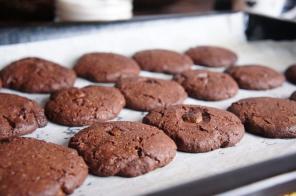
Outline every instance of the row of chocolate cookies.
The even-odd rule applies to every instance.
[[[189,49],[183,54],[168,50],[162,50],[158,49],[141,51],[134,54],[132,59],[118,54],[101,52],[85,54],[79,59],[74,67],[75,72],[79,76],[95,82],[116,82],[118,79],[130,76],[136,76],[140,73],[140,68],[147,71],[169,73],[170,74],[182,74],[175,80],[182,82],[185,80],[191,80],[195,79],[195,83],[200,84],[196,86],[192,84],[184,84],[185,88],[189,89],[190,94],[197,94],[194,89],[205,88],[199,80],[209,81],[210,87],[223,83],[227,84],[224,88],[233,90],[228,96],[224,95],[215,99],[210,97],[209,100],[219,100],[233,95],[237,88],[233,80],[223,74],[204,71],[190,71],[193,64],[211,67],[230,67],[225,72],[231,75],[238,84],[240,88],[254,90],[264,90],[280,86],[283,82],[283,77],[274,70],[267,67],[258,65],[238,66],[234,66],[238,58],[236,54],[228,49],[211,46],[202,46]],[[39,58],[25,58],[12,63],[4,68],[0,73],[0,77],[3,82],[3,86],[9,88],[31,93],[50,93],[57,90],[70,87],[74,84],[76,77],[74,72],[55,63]],[[288,73],[293,72],[293,68],[287,71],[287,78],[291,81],[290,77]],[[195,97],[207,100],[207,96],[198,96]]]

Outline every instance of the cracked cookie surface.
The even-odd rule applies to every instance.
[[[70,87],[75,83],[76,75],[74,71],[53,62],[48,61],[44,59],[36,58],[30,57],[32,58],[27,58],[21,59],[10,64],[0,71],[0,77],[5,88],[9,88],[30,93],[50,93],[57,90]]]
[[[96,122],[101,122],[105,121],[110,120],[116,117],[125,105],[125,101],[123,96],[118,89],[112,87],[94,86],[89,86],[82,88],[74,88],[74,87],[58,91],[52,94],[50,98],[45,107],[45,112],[48,119],[52,121],[63,125],[74,126],[79,126],[88,125],[92,124]]]
[[[267,97],[256,97],[254,98],[249,98],[240,100],[232,104],[227,110],[231,112],[238,116],[241,120],[245,126],[247,131],[252,133],[266,137],[273,138],[296,138],[296,102],[291,100]]]
[[[153,109],[159,107],[167,106],[181,103],[187,98],[187,94],[181,85],[174,81],[158,79],[153,78],[141,77],[132,77],[126,78],[120,80],[115,86],[120,89],[126,100],[127,106],[128,108],[143,111],[148,111]]]
[[[139,67],[135,61],[127,57],[118,54],[110,53],[96,52],[98,53],[89,53],[82,56],[75,65],[74,69],[78,76],[82,77],[95,82],[116,82],[119,78],[138,75],[140,71]]]
[[[238,86],[236,82],[228,75],[223,73],[209,71],[203,70],[190,70],[174,76],[174,80],[181,84],[189,95],[194,98],[210,101],[215,101],[227,99],[232,97],[236,95],[238,91]]]
[[[173,74],[179,73],[190,69],[193,64],[192,60],[186,55],[173,51],[169,50],[157,49],[151,49],[153,50],[148,50],[140,51],[134,54],[133,59],[138,62],[139,66],[144,70],[156,72],[159,72]]]
[[[160,130],[154,127],[140,123],[134,122],[116,122],[98,123],[77,133],[69,142],[69,147],[76,149],[80,155],[84,158],[90,169],[93,174],[101,176],[113,176],[115,175],[127,177],[133,177],[141,175],[160,167],[164,166],[171,162],[175,156],[176,152],[176,146],[174,142]]]
[[[220,47],[212,46],[201,46],[197,47],[188,49],[185,54],[187,54],[193,61],[196,65],[211,67],[228,67],[234,65],[237,61],[238,58],[236,54],[232,51],[228,49]]]
[[[72,193],[74,189],[81,185],[84,180],[87,176],[88,172],[87,166],[81,157],[79,157],[76,151],[65,147],[31,138],[12,138],[10,139],[0,141],[0,195],[56,195],[60,196]]]
[[[243,65],[245,66],[240,66],[232,67],[226,70],[225,69],[225,73],[229,74],[238,84],[241,89],[256,90],[266,90],[275,88],[280,86],[284,83],[285,79],[283,75],[272,68],[260,65]]]
[[[244,128],[240,120],[236,116],[229,112],[222,110],[209,107],[194,105],[177,105],[164,108],[157,108],[144,117],[143,121],[144,123],[158,127],[174,140],[178,147],[178,151],[191,152],[206,152],[220,148],[233,146],[241,140],[244,134]]]
[[[38,128],[46,126],[47,122],[44,112],[43,108],[40,107],[35,101],[16,95],[4,93],[0,93],[0,140],[6,138],[27,134],[32,132]]]

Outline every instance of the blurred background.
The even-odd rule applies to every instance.
[[[182,13],[201,13],[215,11],[248,11],[268,15],[275,17],[281,17],[293,20],[296,18],[296,0],[132,0],[50,0],[0,0],[0,23],[29,22],[42,22],[65,21],[104,21],[129,19],[136,16],[151,15],[173,14]]]

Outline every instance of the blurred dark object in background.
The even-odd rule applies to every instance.
[[[161,9],[163,7],[176,2],[178,0],[134,0],[134,6],[136,10],[140,10],[155,9]]]
[[[47,21],[54,20],[54,0],[0,0],[0,20],[3,21]]]
[[[181,13],[200,12],[204,12],[213,10],[213,7],[215,0],[134,0],[134,11],[136,15],[157,14],[166,14]]]

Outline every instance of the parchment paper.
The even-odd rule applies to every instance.
[[[247,43],[243,32],[244,28],[244,19],[242,14],[214,16],[164,20],[113,26],[97,31],[92,31],[87,34],[74,37],[39,42],[5,46],[0,47],[0,68],[20,57],[37,56],[49,59],[71,68],[79,56],[87,52],[98,51],[108,51],[120,53],[129,56],[138,50],[152,48],[166,48],[182,52],[190,47],[203,44],[224,46],[237,52],[239,56],[239,64],[256,63],[267,65],[282,72],[291,64],[296,62],[296,42],[282,42],[264,41]],[[85,182],[73,195],[106,195],[110,196],[117,195],[139,195],[167,188],[176,185],[245,166],[292,153],[296,151],[296,139],[268,139],[250,134],[246,134],[242,141],[234,147],[216,150],[208,153],[192,154],[178,152],[174,161],[167,166],[140,177],[133,178],[111,177],[97,177],[90,175]],[[281,88],[265,91],[252,91],[242,90],[232,99],[216,102],[206,102],[189,98],[184,102],[211,106],[226,109],[231,103],[242,98],[261,96],[268,96],[286,98],[296,89],[292,84],[285,83]],[[67,146],[70,137],[80,129],[67,127],[49,123],[45,128],[39,129],[28,136]],[[141,121],[145,113],[124,109],[116,120]],[[8,92],[22,95],[35,100],[44,105],[49,95],[27,94],[1,88],[1,92]],[[140,75],[170,79],[170,75],[142,72]],[[92,83],[82,79],[78,79],[74,86],[82,87]]]

